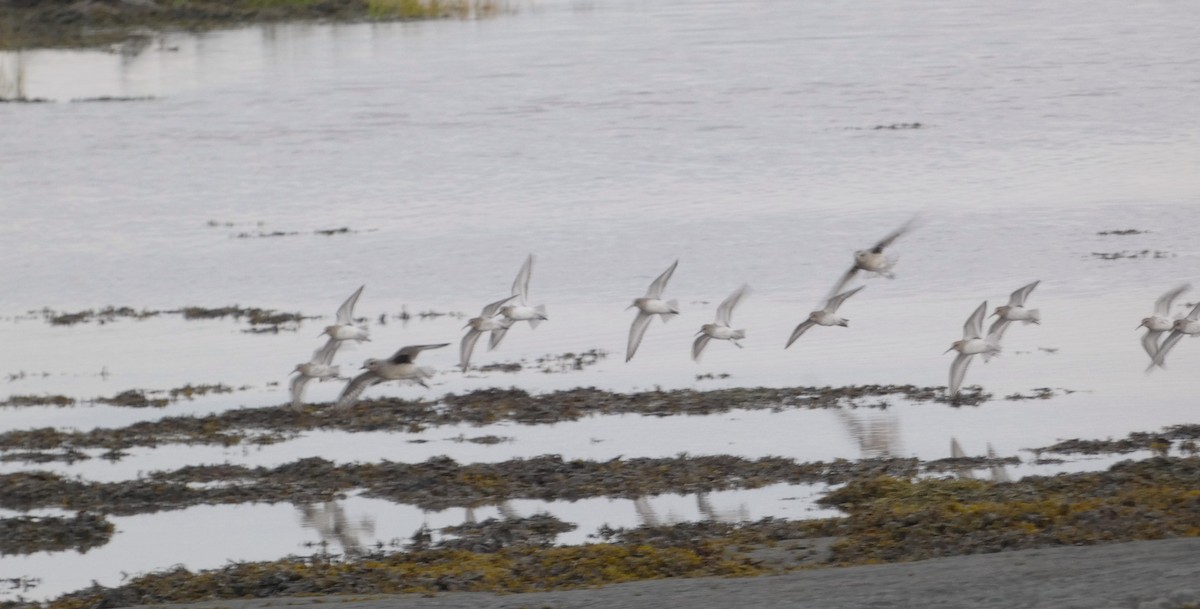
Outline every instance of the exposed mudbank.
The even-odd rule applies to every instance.
[[[528,425],[572,421],[595,415],[636,414],[653,416],[704,415],[739,409],[809,409],[839,407],[887,409],[890,399],[976,406],[991,397],[976,387],[963,390],[953,402],[946,399],[944,388],[906,385],[867,385],[840,387],[745,388],[702,391],[688,389],[624,394],[592,388],[581,388],[535,395],[519,389],[485,389],[463,394],[448,394],[439,400],[406,400],[395,398],[364,400],[335,416],[326,405],[307,404],[299,414],[288,405],[230,410],[213,415],[168,417],[119,428],[99,428],[87,431],[44,428],[0,433],[0,451],[52,451],[67,447],[78,449],[101,448],[113,451],[172,443],[234,445],[243,443],[266,444],[278,442],[308,430],[329,429],[348,431],[396,431],[419,432],[428,427],[463,424],[484,425],[508,420]],[[569,362],[587,361],[570,357]],[[1039,390],[1038,397],[1049,397]]]
[[[71,550],[82,552],[108,543],[114,531],[113,524],[100,516],[81,512],[73,517],[39,516],[27,516],[8,518],[0,518],[0,555],[25,554]]]
[[[91,0],[84,2],[58,1],[13,0],[0,3],[0,50],[47,47],[97,47],[127,55],[136,54],[160,37],[161,32],[171,30],[194,31],[287,21],[327,21],[412,20],[454,18],[483,18],[514,12],[513,8],[500,0],[232,0],[218,2],[195,0]]]
[[[317,594],[430,593],[449,591],[513,592],[576,588],[643,579],[712,575],[743,576],[778,573],[797,568],[904,561],[1021,549],[1200,535],[1200,498],[1193,488],[1200,476],[1200,460],[1156,458],[1138,462],[1122,462],[1103,472],[1025,478],[1018,482],[993,483],[974,480],[911,479],[886,475],[858,477],[819,501],[845,511],[845,517],[806,521],[765,520],[737,524],[709,522],[597,531],[595,544],[552,548],[548,541],[569,525],[552,518],[492,520],[445,530],[456,538],[433,546],[420,530],[408,550],[345,558],[323,554],[256,563],[236,562],[221,568],[193,573],[181,567],[139,576],[114,589],[96,585],[51,601],[51,609],[128,606],[205,600]]]

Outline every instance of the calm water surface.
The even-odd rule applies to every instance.
[[[1200,45],[1193,33],[1200,7],[1184,3],[918,3],[535,2],[495,20],[400,24],[296,25],[170,36],[135,53],[37,51],[0,55],[0,90],[53,99],[49,104],[0,104],[0,253],[0,395],[63,394],[83,400],[130,390],[220,382],[242,390],[146,411],[97,406],[5,409],[0,428],[123,426],[172,414],[205,413],[286,402],[286,373],[318,347],[321,319],[280,334],[249,334],[234,320],[183,322],[174,317],[54,328],[28,312],[105,307],[257,306],[328,317],[359,284],[367,285],[357,313],[372,320],[402,310],[474,313],[507,292],[526,253],[537,254],[530,295],[552,318],[534,332],[521,325],[493,352],[477,348],[474,363],[516,361],[599,348],[610,356],[581,371],[459,374],[455,347],[422,356],[439,371],[432,388],[383,385],[368,395],[431,396],[499,385],[543,391],[590,385],[616,390],[879,383],[945,384],[951,356],[942,354],[980,300],[1001,305],[1019,285],[1042,279],[1029,304],[1043,310],[1043,325],[1011,327],[1001,359],[973,365],[966,380],[1000,396],[1044,386],[1077,391],[1045,401],[994,401],[969,410],[898,402],[886,411],[739,411],[703,417],[600,417],[559,425],[433,428],[419,434],[314,433],[270,447],[140,449],[116,464],[94,458],[74,465],[3,463],[0,471],[47,469],[95,480],[118,480],[194,462],[274,465],[316,454],[335,461],[417,461],[443,454],[465,463],[553,453],[588,459],[688,454],[782,455],[805,460],[866,457],[862,429],[883,430],[893,455],[947,457],[952,436],[972,455],[986,447],[1026,459],[1011,475],[1101,468],[1112,458],[1036,467],[1022,450],[1070,437],[1097,438],[1194,421],[1200,345],[1181,342],[1167,371],[1148,376],[1135,327],[1160,293],[1182,281],[1200,281],[1195,231],[1200,218]],[[336,551],[408,537],[421,525],[442,526],[500,515],[500,506],[426,514],[414,507],[353,497],[323,506],[211,506],[119,519],[112,543],[91,551],[0,558],[0,577],[41,577],[35,598],[178,563],[194,568],[308,552],[323,539]],[[563,541],[583,541],[599,527],[705,518],[808,517],[822,488],[781,485],[748,492],[568,503],[510,502],[507,513],[550,512],[580,526]],[[895,244],[897,280],[874,279],[842,309],[850,328],[816,328],[786,352],[785,339],[849,263],[851,255],[919,212],[922,225]],[[373,342],[345,348],[337,359],[348,367],[408,344],[458,341],[462,318],[372,324]],[[684,312],[667,326],[654,321],[634,362],[622,362],[631,313],[622,309],[677,257],[682,261],[667,291]],[[714,342],[699,365],[689,359],[690,339],[724,296],[745,281],[755,290],[733,316],[748,333],[744,350]],[[154,96],[145,102],[72,102],[97,96]],[[310,400],[332,400],[340,386],[313,383]],[[454,440],[487,433],[507,438],[495,446]],[[1146,232],[1122,237],[1097,233],[1131,228]]]

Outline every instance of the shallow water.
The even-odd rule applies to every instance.
[[[137,448],[124,461],[39,465],[2,463],[0,470],[49,469],[103,481],[199,462],[273,465],[316,454],[336,461],[421,460],[444,453],[464,463],[554,453],[573,459],[724,453],[820,460],[864,455],[855,427],[881,429],[895,455],[940,458],[956,437],[967,452],[1022,456],[1014,475],[1106,467],[1109,457],[1034,467],[1023,450],[1071,437],[1101,438],[1195,421],[1193,393],[1200,348],[1186,340],[1172,353],[1170,369],[1147,376],[1135,326],[1163,291],[1196,275],[1200,182],[1200,46],[1193,33],[1200,6],[1118,3],[961,3],[937,9],[916,2],[822,5],[661,1],[652,3],[535,3],[492,20],[397,24],[287,25],[168,37],[135,53],[36,51],[0,55],[0,91],[21,70],[25,96],[55,99],[49,104],[0,104],[0,238],[5,256],[0,278],[0,395],[62,394],[85,401],[134,388],[165,390],[191,383],[222,383],[239,390],[145,410],[92,406],[3,409],[0,430],[53,426],[83,429],[286,402],[287,372],[321,344],[316,335],[344,298],[365,282],[357,314],[370,320],[373,342],[344,348],[337,359],[347,370],[406,344],[452,342],[420,359],[439,370],[432,387],[378,385],[368,395],[431,396],[495,386],[545,391],[590,385],[615,390],[878,383],[945,384],[951,356],[942,354],[980,300],[999,305],[1021,284],[1042,279],[1029,304],[1043,310],[1043,324],[1010,328],[1001,359],[973,364],[966,379],[998,397],[1043,386],[1077,391],[1044,401],[992,401],[976,408],[897,403],[887,410],[738,411],[701,417],[596,417],[558,425],[431,428],[419,434],[313,432],[275,446]],[[209,506],[120,519],[113,542],[82,557],[70,552],[0,559],[0,577],[41,576],[36,597],[177,563],[199,568],[306,551],[296,506]],[[535,331],[516,327],[496,352],[477,347],[473,364],[519,361],[598,348],[609,356],[578,372],[458,373],[462,318],[377,322],[379,315],[430,310],[471,314],[506,293],[526,253],[537,254],[530,294],[552,317]],[[69,312],[112,305],[155,309],[232,304],[323,315],[292,332],[249,335],[245,322],[167,318],[55,327],[26,314],[46,307]],[[919,212],[921,226],[895,244],[897,280],[874,279],[842,309],[850,328],[816,328],[785,352],[783,342],[849,263],[851,255]],[[634,361],[623,363],[630,303],[675,258],[682,260],[666,294],[679,299],[684,313],[667,325],[654,321]],[[463,515],[429,516],[409,507],[353,497],[344,502],[350,522],[374,522],[363,544],[406,537],[426,518],[442,527]],[[748,333],[744,349],[712,343],[699,364],[688,359],[692,335],[742,281],[754,289],[733,317]],[[571,536],[638,522],[630,501],[601,499],[555,507],[511,502],[524,515],[543,509],[581,525]],[[751,491],[720,496],[725,512],[797,517],[778,496]],[[181,522],[206,531],[229,520],[247,523],[201,549],[179,533]],[[657,513],[697,519],[696,498],[649,498]],[[335,399],[339,383],[310,384],[312,401]],[[156,98],[142,102],[70,103],[105,95]],[[510,438],[495,446],[452,441],[487,434]],[[1148,256],[1106,261],[1095,254],[1146,251]],[[1130,227],[1147,233],[1123,236],[1097,234]],[[919,122],[918,129],[873,129]]]

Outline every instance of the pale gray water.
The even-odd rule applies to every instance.
[[[137,387],[157,389],[216,382],[249,389],[146,412],[103,407],[5,409],[0,429],[113,426],[174,414],[285,402],[287,372],[317,349],[321,320],[280,335],[244,335],[240,322],[157,319],[61,328],[15,317],[46,306],[67,311],[104,307],[259,306],[331,317],[343,298],[366,282],[357,314],[373,319],[402,309],[475,312],[507,292],[526,253],[537,254],[530,300],[548,305],[551,320],[534,332],[518,326],[495,353],[476,348],[477,365],[602,347],[610,357],[582,372],[462,375],[454,370],[463,319],[372,325],[373,341],[338,354],[345,367],[414,343],[453,341],[454,347],[421,356],[440,371],[432,390],[385,384],[366,395],[430,395],[510,384],[535,391],[591,385],[614,389],[868,383],[945,384],[951,356],[942,354],[979,300],[1002,305],[1012,289],[1041,278],[1028,304],[1043,311],[1044,324],[1010,328],[1003,358],[973,364],[966,380],[999,395],[1046,386],[1083,391],[1044,402],[991,402],[976,410],[903,405],[888,411],[901,454],[941,458],[954,436],[974,455],[989,441],[1006,456],[1065,437],[1107,437],[1194,421],[1200,346],[1185,340],[1172,354],[1170,370],[1147,377],[1135,327],[1161,292],[1186,279],[1200,284],[1194,227],[1200,223],[1200,45],[1193,33],[1200,7],[1183,3],[964,3],[932,8],[918,1],[842,4],[666,2],[529,3],[496,20],[405,24],[297,25],[172,36],[136,55],[46,51],[0,55],[5,79],[22,69],[26,95],[59,101],[40,105],[0,104],[0,253],[0,396],[49,393],[90,399]],[[317,434],[264,449],[165,448],[136,452],[125,462],[45,467],[95,479],[119,479],[194,462],[277,464],[316,453],[338,461],[417,460],[444,453],[466,463],[554,452],[581,459],[689,454],[780,454],[806,460],[857,457],[859,447],[834,412],[806,411],[657,419],[607,417],[549,427],[429,430],[429,444],[409,444],[406,435]],[[52,573],[78,567],[84,579],[116,584],[120,573],[184,563],[196,568],[304,551],[291,506],[241,506],[121,519],[115,540],[82,563],[70,553],[0,559],[0,576],[42,575],[38,596],[79,586]],[[895,244],[897,280],[874,279],[841,309],[851,328],[816,328],[785,352],[782,343],[849,263],[852,251],[870,244],[917,212],[923,226]],[[685,311],[667,326],[654,321],[633,363],[622,363],[631,302],[677,256],[682,262],[667,291]],[[691,337],[725,295],[744,281],[754,290],[733,316],[748,332],[745,350],[714,342],[699,365],[688,358]],[[354,499],[352,512],[395,528],[365,536],[384,541],[420,526],[418,510]],[[584,508],[544,507],[592,532],[599,523],[636,524],[628,503],[599,500]],[[214,530],[233,510],[248,522],[286,520],[245,550],[246,531]],[[777,494],[722,498],[727,512],[747,503],[749,517],[784,514]],[[487,432],[514,439],[493,447],[445,440]],[[1166,251],[1166,257],[1103,261],[1092,253]],[[67,103],[101,95],[158,97],[130,103]],[[309,398],[329,401],[340,386],[312,383]],[[235,238],[259,230],[302,233],[278,238]],[[1061,470],[1104,467],[1107,460],[1066,463]],[[915,122],[921,129],[876,131],[873,126]],[[1102,237],[1098,232],[1132,227],[1149,233]],[[320,237],[311,231],[341,227],[360,232]],[[725,372],[729,379],[697,382],[695,374]],[[1023,464],[1014,474],[1055,472]],[[42,468],[8,463],[0,471]]]

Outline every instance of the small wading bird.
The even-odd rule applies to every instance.
[[[711,339],[728,340],[739,348],[743,347],[737,341],[745,338],[745,331],[740,329],[736,330],[730,327],[732,313],[742,297],[748,292],[748,285],[742,285],[723,301],[718,307],[715,322],[703,325],[693,344],[692,357],[694,361],[698,361],[705,347]]]
[[[313,378],[323,381],[338,378],[341,367],[332,365],[332,360],[341,342],[331,337],[323,347],[314,352],[312,359],[307,363],[298,364],[292,372],[299,373],[292,380],[290,386],[292,398],[292,409],[300,410],[306,385]]]
[[[1198,303],[1186,317],[1174,321],[1172,332],[1162,343],[1157,351],[1152,363],[1146,372],[1150,372],[1155,366],[1165,367],[1165,357],[1184,335],[1189,335],[1194,338],[1200,334],[1200,303]]]
[[[368,387],[383,382],[395,380],[411,381],[428,388],[424,380],[433,376],[434,371],[430,368],[417,367],[414,362],[421,351],[445,347],[450,343],[406,346],[395,353],[390,359],[367,359],[362,368],[366,371],[353,378],[343,390],[335,406],[335,410],[345,410],[354,404]]]
[[[830,293],[830,297],[842,292],[846,286],[857,272],[861,270],[878,274],[893,280],[894,276],[891,270],[897,259],[888,257],[882,252],[897,239],[915,226],[916,218],[914,217],[879,241],[869,249],[856,251],[854,255],[854,263],[835,285]]]
[[[528,291],[534,257],[530,254],[521,268],[512,287],[512,295],[516,298],[515,302],[500,307],[500,314],[506,318],[510,323],[520,321],[528,321],[531,328],[536,329],[541,322],[548,319],[544,305],[528,306]]]
[[[796,327],[785,345],[785,349],[789,347],[809,329],[815,325],[828,326],[848,326],[848,319],[837,316],[836,312],[843,302],[864,288],[866,286],[860,286],[854,289],[844,292],[828,298],[823,308],[810,313],[807,319]]]
[[[1025,309],[1025,301],[1041,280],[1037,280],[1018,289],[1011,294],[1007,305],[998,306],[992,315],[999,317],[990,327],[987,334],[989,339],[999,344],[1008,326],[1015,321],[1020,321],[1024,324],[1040,324],[1040,313],[1038,309]],[[985,353],[983,357],[985,362],[989,361],[995,354]]]
[[[1010,322],[1020,321],[1026,324],[1040,324],[1040,313],[1038,309],[1025,309],[1025,301],[1041,280],[1037,280],[1018,289],[1011,294],[1007,305],[998,306],[992,315],[999,317],[989,328],[988,335],[998,342],[1002,337]]]
[[[490,332],[489,349],[493,349],[499,344],[512,322],[505,319],[496,319],[499,309],[517,296],[513,295],[486,305],[482,310],[480,316],[470,319],[464,327],[469,329],[460,343],[460,367],[465,372],[468,368],[470,359],[476,343],[481,334],[485,332]]]
[[[667,283],[678,265],[678,259],[671,266],[652,282],[645,296],[634,300],[632,305],[627,308],[638,308],[638,313],[632,324],[627,345],[626,363],[631,360],[638,348],[653,315],[659,315],[665,323],[673,316],[679,314],[677,300],[662,301],[661,297]]]
[[[1170,310],[1175,299],[1184,292],[1190,289],[1190,284],[1184,283],[1165,293],[1156,300],[1154,314],[1149,317],[1143,318],[1138,328],[1146,327],[1147,331],[1141,339],[1142,346],[1153,362],[1160,347],[1159,343],[1162,333],[1174,329],[1174,320],[1170,318]]]
[[[341,341],[348,340],[354,340],[359,342],[370,341],[366,327],[361,327],[353,325],[353,311],[357,301],[365,286],[365,285],[357,289],[339,308],[335,325],[327,326],[322,333],[329,335],[332,339]]]
[[[963,381],[968,366],[973,356],[978,354],[985,353],[994,355],[1000,353],[1000,347],[990,337],[984,338],[982,332],[983,323],[988,303],[984,301],[967,320],[963,327],[963,339],[954,342],[946,352],[957,350],[959,353],[951,365],[948,392],[948,396],[952,399],[956,397]]]

